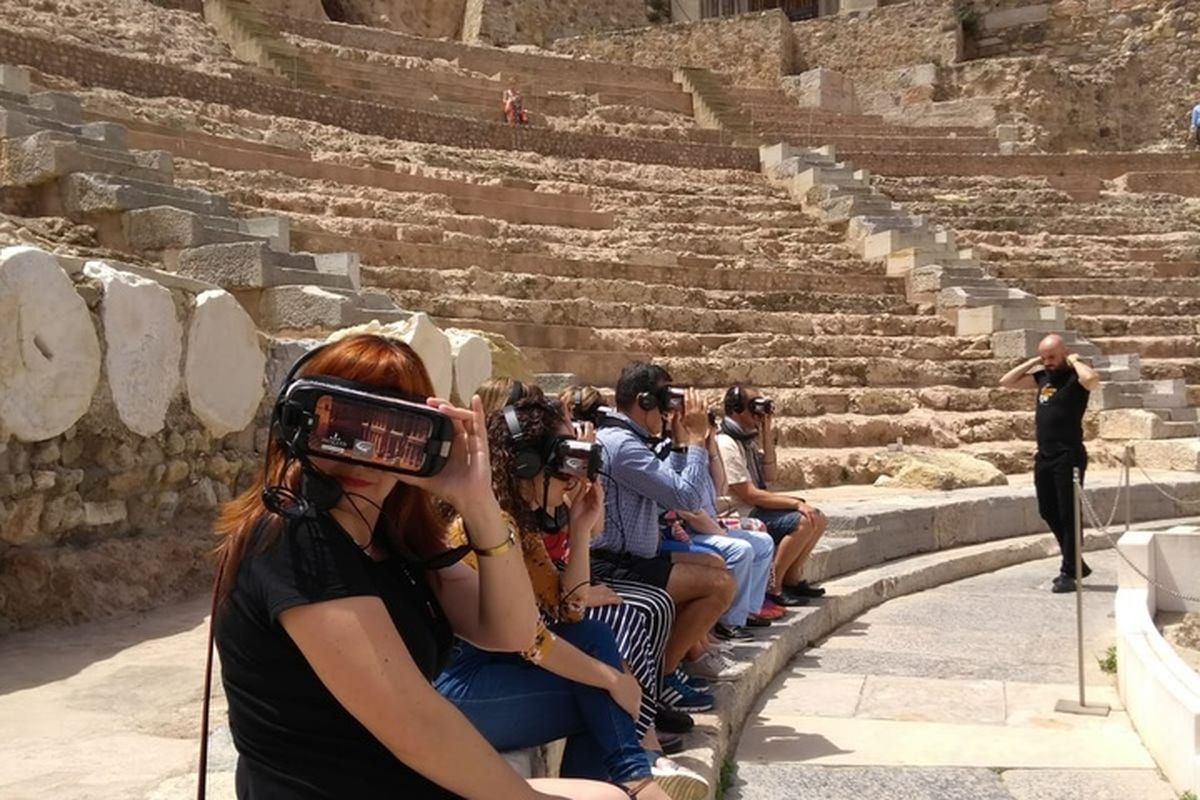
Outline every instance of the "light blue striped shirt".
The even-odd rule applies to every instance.
[[[603,448],[604,464],[602,482],[605,492],[605,524],[602,534],[591,542],[593,548],[628,554],[641,558],[651,558],[658,554],[660,546],[659,515],[662,509],[692,511],[704,506],[706,483],[712,483],[708,471],[708,455],[704,446],[690,446],[685,453],[673,453],[665,460],[659,460],[646,443],[647,432],[626,415],[614,414],[635,430],[610,425],[597,431],[597,440]]]

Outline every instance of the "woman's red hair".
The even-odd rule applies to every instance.
[[[325,346],[304,365],[298,375],[325,375],[355,382],[370,388],[396,390],[420,397],[433,395],[432,382],[419,356],[406,343],[374,334],[355,334]],[[426,559],[446,550],[446,519],[436,508],[433,496],[423,490],[399,482],[382,505],[382,513],[388,522],[385,526],[394,547]],[[222,506],[214,529],[221,539],[216,552],[223,564],[219,594],[222,603],[228,595],[254,529],[262,520],[268,523],[268,537],[263,544],[268,547],[281,532],[280,518],[268,511],[262,501],[263,473],[259,473],[251,487]],[[268,445],[266,475],[271,485],[283,485],[294,491],[299,487],[300,465],[293,461],[285,474],[285,453],[273,435]]]

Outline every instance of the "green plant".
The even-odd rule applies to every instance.
[[[719,778],[719,784],[716,793],[716,800],[722,800],[727,792],[733,785],[736,778],[737,770],[737,766],[731,757],[726,759],[722,765]]]
[[[1198,800],[1197,795],[1193,791],[1189,790],[1179,795],[1179,800]]]
[[[977,37],[980,33],[982,26],[982,18],[978,10],[973,7],[966,7],[960,9],[958,13],[959,22],[964,33],[971,37]]]
[[[1117,654],[1115,645],[1108,648],[1104,657],[1097,659],[1101,671],[1109,675],[1114,675],[1117,671]],[[1194,797],[1190,800],[1197,800]]]

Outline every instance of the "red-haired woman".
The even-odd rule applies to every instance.
[[[456,709],[433,689],[430,682],[445,664],[455,634],[484,648],[514,652],[531,646],[538,618],[520,547],[514,545],[492,491],[487,437],[479,398],[468,411],[434,398],[427,403],[452,418],[455,436],[449,461],[436,477],[420,478],[313,457],[291,459],[277,439],[270,441],[263,479],[224,507],[217,526],[223,567],[215,626],[233,737],[238,751],[237,794],[242,800],[307,798],[568,798],[610,800],[627,796],[620,788],[578,781],[523,781]],[[326,346],[305,364],[301,374],[336,377],[363,389],[430,397],[432,384],[420,359],[406,344],[374,335],[356,335]],[[471,546],[480,557],[478,573],[462,564],[432,566],[430,561],[446,552],[445,524],[432,503],[436,494],[465,520]],[[283,486],[320,510],[313,514],[284,516],[269,512],[263,501],[264,488]],[[306,495],[333,481],[335,491],[321,503]]]

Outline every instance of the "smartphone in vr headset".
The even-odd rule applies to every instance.
[[[664,388],[661,398],[664,412],[679,410],[683,409],[685,405],[686,393],[684,389],[669,386]]]
[[[600,470],[601,464],[601,445],[564,437],[559,437],[552,444],[546,466],[548,473],[560,478],[573,478],[594,481]]]
[[[450,418],[415,398],[354,387],[340,380],[317,376],[298,380],[289,386],[283,398],[279,421],[281,437],[290,444],[296,455],[321,457],[413,476],[430,476],[440,471],[449,457],[454,436],[453,424]]]

